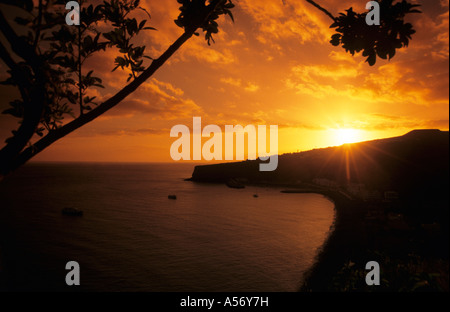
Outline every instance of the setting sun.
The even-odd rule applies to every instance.
[[[0,292],[143,292],[151,296],[147,303],[188,310],[233,308],[282,310],[307,306],[301,293],[408,292],[449,292],[449,251],[450,151],[449,0],[160,0],[0,0]],[[257,296],[224,296],[219,294],[254,292]]]
[[[342,145],[348,143],[353,143],[358,142],[363,140],[360,130],[354,129],[348,129],[344,128],[342,129],[338,129],[334,130],[334,140],[336,145]]]

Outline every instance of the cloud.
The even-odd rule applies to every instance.
[[[329,78],[333,80],[339,80],[343,78],[354,77],[358,74],[358,70],[353,66],[349,66],[342,64],[338,64],[336,65],[299,65],[292,68],[293,73],[298,76],[305,77],[305,79],[310,81],[314,79],[314,77],[319,78]]]
[[[249,92],[257,92],[260,88],[260,86],[255,83],[250,82],[248,83],[243,83],[241,79],[237,79],[229,77],[227,78],[221,78],[220,81],[221,82],[235,87],[242,88],[246,91]]]
[[[363,130],[375,131],[380,130],[405,129],[417,129],[434,128],[442,130],[449,130],[449,119],[439,119],[433,120],[421,119],[416,117],[408,116],[399,116],[383,114],[371,114],[364,117],[365,122],[359,124],[356,128]]]
[[[364,62],[356,64],[349,62],[336,62],[330,65],[299,65],[292,67],[291,73],[285,81],[286,87],[296,90],[297,94],[309,95],[319,99],[335,99],[339,97],[345,98],[350,101],[363,101],[376,104],[383,103],[395,103],[399,105],[411,105],[426,106],[441,105],[448,102],[448,69],[435,64],[430,65],[430,59],[421,58],[413,62],[405,60],[384,64],[371,68]],[[333,59],[342,58],[342,55],[334,54]],[[435,67],[434,71],[430,70]]]
[[[174,21],[180,13],[179,9],[180,5],[177,1],[153,1],[148,0],[143,1],[142,5],[147,8],[152,16],[149,25],[156,28],[157,32],[148,32],[142,40],[147,46],[152,57],[157,58],[178,39],[183,33],[183,29],[177,26]],[[185,43],[170,59],[168,63],[175,63],[193,60],[215,64],[227,65],[236,62],[236,55],[228,48],[223,49],[222,45],[220,49],[213,44],[209,47],[204,38],[204,33],[199,30],[199,37],[194,36]],[[213,36],[216,41],[229,47],[242,45],[242,41],[237,38],[229,39],[224,29],[229,23],[229,19],[222,16],[219,20],[219,33]]]
[[[109,130],[94,128],[89,130],[83,129],[75,132],[71,137],[82,138],[88,138],[106,136],[120,137],[123,136],[131,136],[154,135],[166,135],[171,131],[166,128],[161,129],[151,128],[145,128],[131,129],[132,128],[125,129]]]
[[[184,92],[180,89],[175,87],[171,84],[166,82],[162,82],[153,78],[143,84],[132,94],[115,107],[105,114],[103,118],[120,117],[130,117],[143,114],[150,115],[155,119],[159,119],[170,120],[198,114],[202,114],[202,109],[191,99],[183,97]]]
[[[253,83],[249,83],[244,89],[249,92],[255,92],[259,90],[260,88],[259,86]]]
[[[328,56],[330,60],[337,62],[347,62],[351,64],[355,64],[357,63],[354,57],[350,54],[343,51],[331,51],[329,55]]]
[[[180,122],[189,126],[193,116],[201,116],[204,123],[221,125],[240,124],[254,124],[277,125],[286,131],[300,129],[321,131],[338,123],[371,131],[411,128],[448,128],[449,93],[448,64],[449,54],[448,15],[448,0],[432,1],[421,1],[423,13],[408,17],[416,30],[408,48],[399,50],[392,60],[377,60],[376,66],[370,67],[361,55],[352,56],[340,47],[333,47],[329,42],[333,30],[329,28],[331,19],[305,1],[287,0],[238,0],[234,10],[235,24],[231,23],[229,18],[221,17],[215,44],[208,46],[202,34],[189,40],[145,83],[121,103],[84,129],[88,136],[120,136],[124,142],[139,135],[158,135],[161,127],[163,132]],[[173,23],[179,13],[179,3],[175,1],[162,1],[142,0],[141,5],[147,8],[152,16],[146,24],[159,30],[142,33],[133,43],[145,45],[147,55],[157,59],[184,31]],[[102,78],[106,88],[93,91],[100,103],[126,86],[127,72],[119,70],[111,73],[118,51],[110,50],[87,61],[84,70],[95,69],[95,74]],[[317,2],[335,15],[352,6],[357,11],[362,12],[367,1],[353,0],[321,0]],[[299,145],[310,138],[298,137]],[[0,75],[4,73],[4,67],[0,62]],[[141,17],[149,19],[143,11]],[[3,129],[8,126],[1,121]],[[152,60],[146,60],[147,66]]]
[[[320,131],[321,130],[326,130],[329,128],[327,127],[321,126],[319,125],[311,124],[296,122],[289,122],[291,123],[287,123],[279,124],[278,127],[280,130],[283,129],[295,129]]]
[[[230,77],[228,78],[221,78],[220,81],[227,84],[237,87],[241,87],[242,83],[241,79],[235,79]]]
[[[334,65],[298,65],[291,68],[291,74],[285,81],[286,88],[296,90],[297,94],[309,95],[319,99],[330,98],[334,96],[353,96],[353,87],[346,88],[345,82],[349,85],[352,80],[359,75],[358,68],[354,66],[346,64],[338,64]]]
[[[330,33],[328,27],[332,22],[322,17],[318,11],[310,5],[303,1],[290,1],[270,0],[266,1],[252,0],[244,0],[239,2],[240,8],[250,16],[258,24],[259,38],[266,42],[269,40],[274,41],[285,39],[290,39],[298,41],[300,43],[305,43],[309,41],[315,41],[324,42],[328,40]]]

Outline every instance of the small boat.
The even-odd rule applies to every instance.
[[[168,199],[176,200],[177,198],[177,196],[175,195],[170,195],[169,194]]]
[[[72,216],[81,216],[83,215],[83,211],[75,208],[70,207],[66,207],[62,209],[62,213],[63,215]]]
[[[253,196],[254,198],[258,198],[260,196],[258,194],[254,194]]]
[[[241,189],[245,188],[245,185],[244,185],[237,180],[235,179],[229,179],[226,183],[226,184],[228,187],[237,189]]]

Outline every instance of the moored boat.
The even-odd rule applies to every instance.
[[[81,216],[83,215],[83,211],[72,207],[66,207],[62,209],[62,213],[63,215],[74,216]]]

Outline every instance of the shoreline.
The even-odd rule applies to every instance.
[[[448,248],[448,229],[444,227],[438,232],[430,236],[422,227],[424,225],[411,223],[407,229],[399,229],[392,226],[385,220],[368,220],[367,215],[374,206],[381,206],[385,212],[385,218],[391,208],[388,203],[382,202],[366,201],[352,198],[341,191],[308,184],[280,184],[279,183],[245,183],[250,186],[285,188],[281,193],[310,193],[321,194],[334,203],[335,217],[328,236],[314,258],[314,264],[304,273],[299,292],[403,292],[423,291],[449,292],[449,262],[448,253],[442,247]],[[365,281],[366,274],[370,271],[364,268],[369,261],[375,261],[379,263],[381,284],[377,286],[368,286]]]
[[[323,244],[319,248],[314,260],[314,264],[304,273],[301,285],[297,291],[302,292],[309,292],[334,291],[329,287],[337,273],[347,261],[357,261],[359,250],[366,245],[366,234],[363,227],[363,221],[366,210],[362,201],[352,199],[336,190],[331,190],[326,188],[308,184],[299,184],[295,185],[287,183],[246,183],[247,186],[263,187],[284,188],[280,193],[315,194],[319,194],[324,196],[334,204],[335,216],[328,235]],[[195,181],[191,179],[185,179],[196,183],[212,183],[206,182]],[[360,264],[364,267],[367,261]],[[223,184],[220,182],[212,182],[214,183]]]
[[[325,291],[330,291],[329,287],[334,277],[344,263],[351,260],[358,261],[355,259],[350,259],[355,253],[355,249],[359,248],[363,246],[365,236],[360,222],[365,214],[362,213],[365,209],[357,210],[358,206],[358,201],[351,201],[342,195],[336,192],[318,189],[314,190],[302,191],[302,193],[317,193],[323,195],[328,199],[334,203],[335,216],[330,233],[319,250],[315,258],[313,266],[305,272],[302,285],[299,289],[300,292]]]
[[[333,279],[344,263],[351,260],[356,261],[354,257],[356,249],[363,247],[365,242],[365,234],[362,225],[365,209],[358,209],[363,207],[362,203],[356,200],[351,200],[339,192],[319,187],[303,187],[290,185],[288,190],[280,191],[283,193],[299,193],[303,194],[308,193],[320,194],[324,196],[334,204],[335,217],[328,236],[315,257],[313,266],[305,272],[302,283],[298,291],[302,292],[323,291],[330,291],[329,287]]]
[[[319,188],[310,188],[296,190],[291,185],[292,189],[286,193],[317,193],[325,196],[335,204],[335,218],[332,231],[324,243],[316,256],[313,266],[305,272],[302,285],[297,291],[302,292],[407,292],[422,291],[449,292],[449,263],[448,254],[441,248],[448,248],[448,236],[445,229],[430,236],[420,227],[410,227],[406,229],[398,229],[392,228],[388,225],[373,225],[366,218],[368,212],[374,203],[355,199],[350,199],[338,191]],[[381,285],[377,286],[368,286],[365,281],[366,274],[370,271],[364,268],[369,261],[377,261],[380,266]]]

